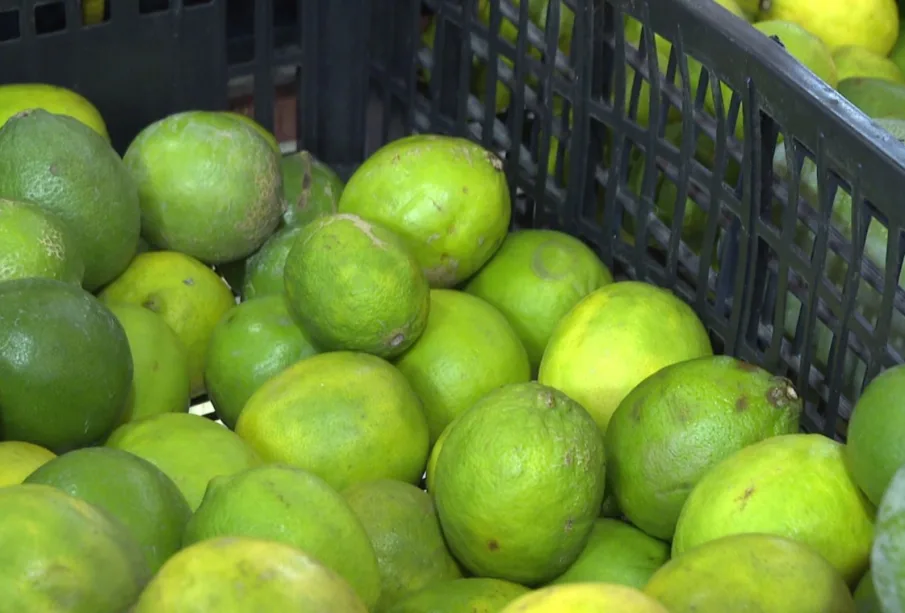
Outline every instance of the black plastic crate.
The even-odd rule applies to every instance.
[[[651,4],[629,0],[549,0],[545,29],[531,23],[527,3],[490,2],[486,20],[478,19],[478,0],[112,0],[103,23],[83,27],[77,0],[0,0],[0,82],[43,81],[71,87],[95,102],[107,120],[115,145],[121,152],[141,127],[168,113],[189,108],[227,108],[232,93],[242,90],[252,97],[256,119],[273,127],[277,97],[287,97],[295,107],[296,147],[308,149],[346,174],[385,141],[413,132],[438,132],[467,136],[502,154],[516,201],[514,225],[564,229],[590,243],[618,276],[640,279],[668,287],[692,304],[710,331],[715,348],[791,377],[808,398],[803,427],[843,438],[851,408],[867,381],[884,368],[901,361],[905,346],[905,295],[899,287],[905,218],[897,197],[905,192],[905,148],[791,58],[776,44],[707,0],[660,0]],[[819,189],[808,199],[800,180],[776,177],[772,166],[779,133],[794,161],[811,160]],[[890,229],[884,263],[862,258],[869,221]],[[490,98],[470,94],[478,65],[486,89],[500,80],[511,92],[508,110],[498,113]],[[852,195],[851,236],[831,216],[841,205],[836,190]],[[627,43],[622,25],[627,14],[645,25],[638,46]],[[686,53],[706,66],[707,77],[692,88]],[[668,62],[655,53],[654,32],[674,44]],[[636,119],[643,91],[651,91],[649,122]],[[736,140],[726,114],[744,118],[744,138]],[[433,47],[424,47],[422,32],[430,20],[436,27]],[[704,103],[708,88],[721,112],[708,113]],[[699,161],[701,142],[711,149],[709,164]],[[736,95],[723,100],[717,82],[727,84]],[[557,26],[566,10],[576,17],[565,21],[568,37]],[[518,33],[509,40],[498,34],[502,27]],[[694,233],[682,224],[696,214]],[[788,306],[800,303],[800,316]]]

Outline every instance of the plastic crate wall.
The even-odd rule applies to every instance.
[[[271,128],[278,97],[290,95],[296,106],[297,144],[347,172],[385,141],[417,130],[468,136],[503,154],[513,190],[519,193],[515,225],[559,228],[585,239],[620,276],[643,279],[672,289],[694,307],[708,327],[716,348],[789,376],[808,397],[804,428],[843,437],[848,415],[864,383],[883,368],[902,361],[905,295],[898,287],[904,217],[897,196],[905,193],[904,148],[786,55],[781,47],[706,0],[660,0],[652,11],[646,3],[628,0],[548,0],[547,28],[532,26],[527,5],[471,0],[236,0],[113,0],[105,23],[82,28],[76,0],[0,0],[0,34],[6,13],[16,15],[18,35],[0,39],[0,82],[38,80],[69,86],[92,98],[110,123],[115,145],[121,150],[142,126],[168,113],[189,108],[227,108],[229,83],[242,83],[252,97],[256,119]],[[820,188],[808,198],[802,181],[778,179],[772,169],[777,132],[782,134],[792,160],[812,159]],[[500,80],[511,92],[511,105],[503,115],[470,92],[477,60],[484,67],[485,90]],[[33,16],[41,5],[64,5],[65,27],[40,34]],[[869,221],[893,229],[873,239],[874,262],[866,261],[864,235]],[[575,12],[570,41],[553,54],[561,35],[556,25],[567,8]],[[627,43],[622,20],[629,14],[646,26],[638,44]],[[685,53],[704,63],[709,79],[692,82]],[[744,139],[736,142],[724,112],[744,117]],[[433,15],[437,30],[431,49],[422,40],[425,13]],[[239,32],[231,32],[227,17],[241,4],[246,20]],[[669,58],[655,54],[654,32],[674,45]],[[849,237],[829,223],[834,212],[853,227]],[[702,141],[713,149],[710,164],[694,160]],[[848,214],[836,187],[853,195],[856,206]],[[647,99],[650,121],[637,120],[639,102]],[[738,95],[724,100],[717,79]],[[800,302],[800,317],[788,308]]]

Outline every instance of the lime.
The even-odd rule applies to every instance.
[[[135,422],[131,422],[121,426],[114,431],[106,442],[106,446],[130,452],[152,463],[171,479],[181,491],[192,510],[197,509],[211,479],[217,476],[229,475],[260,464],[258,456],[234,433],[225,427],[203,417],[189,413],[164,413]]]
[[[486,578],[463,578],[434,583],[404,598],[388,609],[387,613],[496,613],[517,597],[529,592],[528,588],[505,580]]]
[[[380,577],[376,555],[365,530],[353,511],[340,495],[319,478],[305,471],[280,465],[270,465],[250,469],[228,476],[218,477],[212,480],[201,504],[186,527],[183,542],[187,545],[222,536],[238,536],[279,541],[297,547],[346,579],[366,604],[371,608],[380,597]]]
[[[0,198],[0,274],[0,281],[11,279],[34,277],[50,278],[80,286],[84,278],[85,266],[73,237],[62,221],[51,213],[32,204]]]
[[[557,323],[579,301],[594,290],[613,281],[612,275],[594,252],[577,238],[555,230],[528,229],[511,232],[496,254],[465,286],[465,291],[485,300],[503,313],[525,346],[534,372],[538,368],[546,345]]]
[[[252,299],[231,308],[213,331],[208,349],[204,375],[206,389],[219,418],[230,428],[235,428],[240,413],[248,400],[261,385],[289,366],[317,352],[307,335],[293,320],[282,294]]]
[[[485,394],[505,384],[526,382],[531,379],[529,360],[524,346],[511,325],[497,309],[480,298],[456,290],[434,289],[430,291],[430,310],[425,330],[412,347],[395,361],[396,366],[409,382],[422,401],[433,442],[437,439],[445,427],[457,416],[469,408]]]
[[[25,442],[17,441],[0,441],[0,487],[19,484],[36,469],[57,456],[52,452],[40,446]]]
[[[533,382],[507,385],[487,394],[453,423],[437,459],[433,477],[434,498],[445,537],[454,555],[468,570],[479,576],[499,578],[525,584],[539,584],[557,577],[577,559],[588,540],[603,499],[605,458],[602,438],[590,415],[578,404],[559,391]]]
[[[677,557],[694,548],[726,535],[755,532],[787,537],[810,546],[828,560],[852,587],[866,570],[873,534],[874,508],[852,481],[844,462],[842,444],[818,434],[788,434],[765,439],[738,451],[709,470],[691,491],[679,517],[672,546],[673,557]]]
[[[285,463],[313,472],[339,490],[355,483],[383,478],[395,479],[411,483],[419,482],[425,469],[429,445],[428,427],[418,398],[402,374],[386,361],[368,354],[348,352],[329,352],[312,356],[291,366],[264,383],[247,402],[236,425],[236,431],[265,461]]]
[[[339,212],[355,214],[399,234],[408,244],[433,287],[452,287],[468,278],[490,259],[504,240],[511,217],[511,200],[502,161],[495,154],[464,138],[427,134],[418,134],[395,140],[378,149],[359,167],[347,183],[339,203]]]
[[[382,612],[409,594],[438,581],[460,578],[462,574],[457,564],[447,549],[431,497],[424,491],[411,484],[392,480],[378,480],[353,485],[343,491],[342,495],[363,524],[376,553],[381,579],[381,597],[374,610]]]
[[[133,366],[126,334],[112,313],[92,295],[75,285],[45,278],[8,280],[0,284],[0,350],[0,425],[4,439],[30,442],[58,452],[94,443],[106,436],[119,421],[128,397],[133,373]]]
[[[272,295],[285,295],[284,272],[286,260],[290,250],[302,229],[290,227],[282,229],[267,239],[260,249],[245,261],[241,287],[242,299],[248,300],[258,297]]]
[[[53,486],[72,496],[93,504],[121,522],[141,546],[148,567],[152,573],[156,572],[169,557],[180,549],[183,531],[191,513],[186,500],[173,482],[151,463],[128,452],[102,447],[71,451],[48,462],[31,474],[24,482]]]
[[[368,609],[351,588],[341,577],[302,551],[280,542],[242,537],[221,537],[194,544],[173,556],[147,586],[129,613],[245,613],[249,611],[289,611],[355,613],[367,613]]]
[[[636,588],[621,585],[595,582],[590,583],[576,583],[545,587],[524,595],[508,604],[500,613],[608,613],[612,611],[623,613],[670,613],[666,608]]]
[[[332,169],[318,160],[309,151],[300,151],[281,158],[281,166],[283,177],[283,193],[286,205],[283,220],[286,226],[295,227],[306,225],[318,217],[336,213],[344,184]]]

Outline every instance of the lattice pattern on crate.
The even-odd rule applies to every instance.
[[[612,1],[592,12],[588,1],[570,0],[497,4],[428,0],[412,3],[413,10],[426,6],[433,15],[432,32],[419,38],[415,79],[398,78],[395,89],[385,84],[392,65],[376,56],[372,61],[373,81],[387,90],[385,111],[400,99],[402,131],[437,131],[466,135],[506,154],[513,185],[530,199],[517,221],[524,225],[562,227],[592,243],[613,266],[628,275],[671,287],[697,308],[720,347],[792,377],[808,394],[806,428],[842,436],[853,404],[865,382],[882,368],[902,360],[905,329],[903,292],[883,293],[882,287],[895,287],[901,259],[898,222],[884,219],[855,185],[863,179],[852,155],[819,135],[834,118],[813,116],[808,123],[778,107],[788,100],[776,92],[786,85],[761,74],[759,80],[743,72],[746,50],[725,43],[726,56],[717,63],[690,33],[699,33],[703,24],[680,23],[665,28],[642,4]],[[794,173],[780,173],[781,134],[797,158],[809,157],[797,206],[787,206]],[[574,171],[566,161],[591,156],[599,163]],[[821,206],[815,190],[819,184],[834,206]],[[561,17],[570,11],[595,17],[587,21]],[[859,243],[873,218],[867,247]],[[452,81],[469,87],[452,89],[447,83],[452,72]],[[874,201],[890,196],[874,189]]]

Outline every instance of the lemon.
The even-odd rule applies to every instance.
[[[835,1],[814,3],[809,0],[762,0],[760,20],[782,20],[796,23],[821,39],[832,51],[846,45],[858,45],[885,57],[889,53],[896,41],[899,31],[899,18],[896,0],[861,0],[857,2]]]

